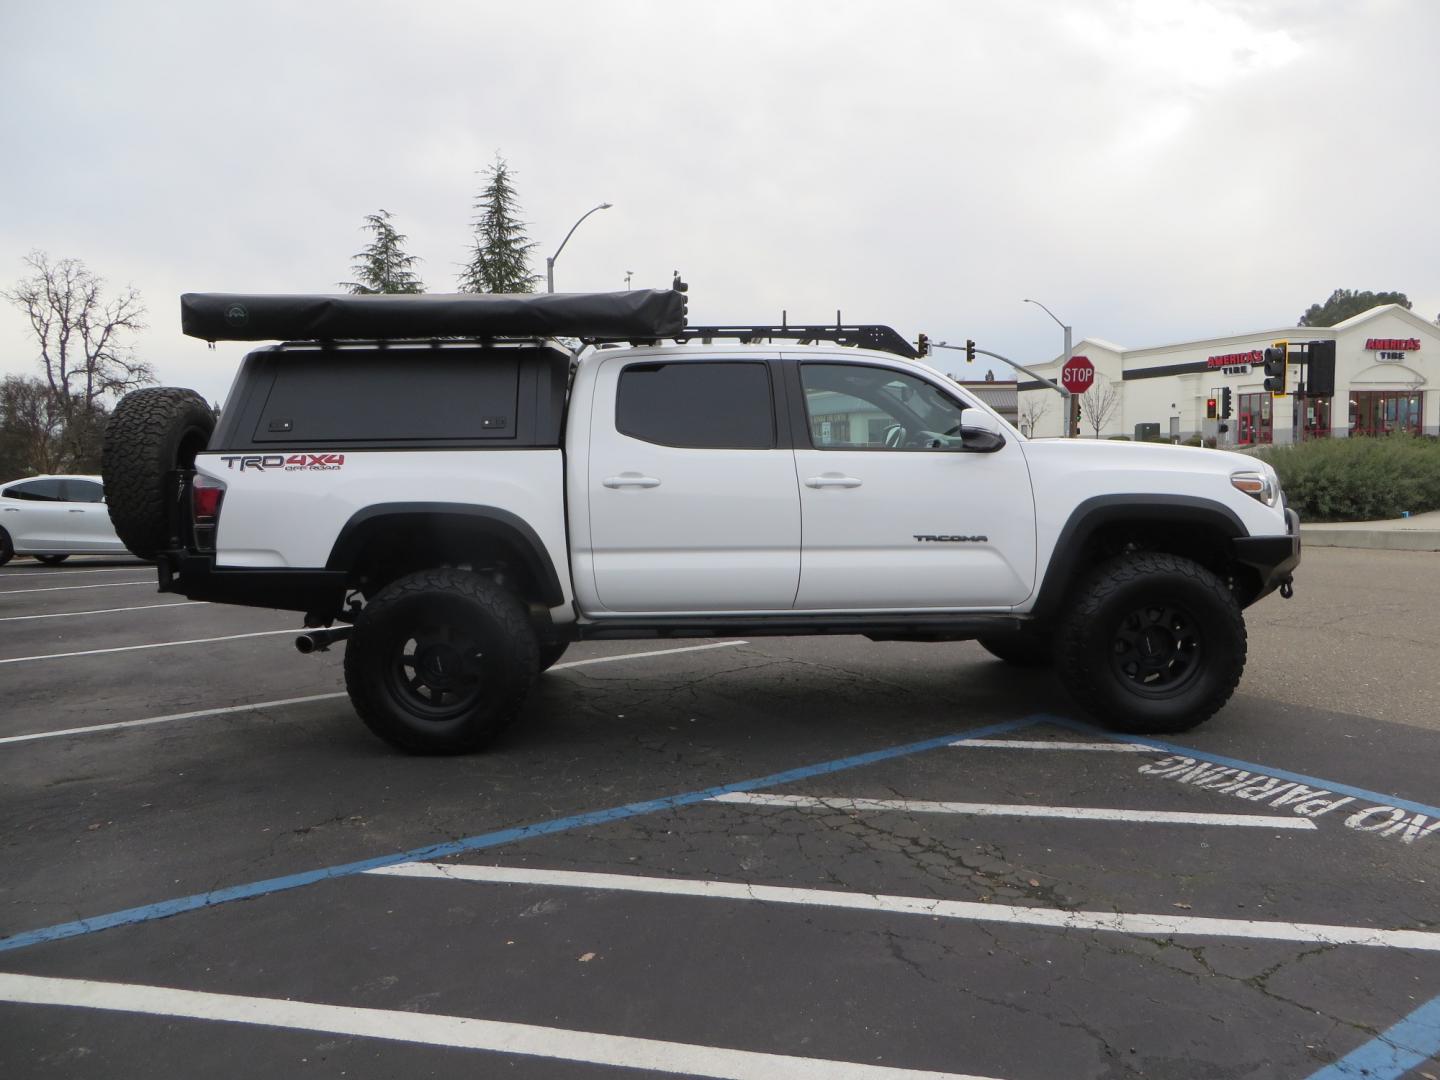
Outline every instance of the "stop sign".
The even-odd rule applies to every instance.
[[[1085,356],[1072,356],[1065,364],[1061,371],[1061,384],[1065,389],[1073,394],[1080,394],[1086,392],[1094,383],[1094,365]]]

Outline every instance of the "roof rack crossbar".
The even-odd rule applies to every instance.
[[[891,327],[877,324],[791,324],[787,321],[778,326],[741,325],[688,326],[677,332],[663,335],[663,339],[681,342],[697,340],[704,342],[718,338],[734,339],[746,344],[762,341],[786,340],[806,344],[823,341],[886,352],[910,359],[919,359],[919,354],[915,347]]]

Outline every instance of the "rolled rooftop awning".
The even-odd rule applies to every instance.
[[[675,290],[629,290],[609,293],[357,295],[189,293],[181,295],[181,328],[186,335],[209,341],[300,341],[520,337],[562,337],[647,340],[676,334],[686,326],[685,295]]]

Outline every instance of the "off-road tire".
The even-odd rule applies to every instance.
[[[120,540],[130,552],[144,559],[153,558],[169,544],[167,504],[174,493],[167,490],[167,476],[173,469],[192,467],[197,454],[206,448],[216,420],[206,400],[193,390],[165,387],[135,390],[121,399],[107,425],[103,444],[101,470],[109,516]]]
[[[14,555],[13,543],[6,529],[0,528],[0,566],[4,565],[10,561]]]
[[[569,642],[556,642],[552,643],[542,643],[539,647],[538,671],[545,672],[561,659],[568,649]]]
[[[61,564],[69,558],[69,554],[51,554],[37,555],[33,556],[37,561],[47,566],[53,566]]]
[[[1119,557],[1099,566],[1074,593],[1056,639],[1056,665],[1059,678],[1078,703],[1104,725],[1129,733],[1172,733],[1192,728],[1210,717],[1228,701],[1243,674],[1247,645],[1246,627],[1236,598],[1217,576],[1191,560],[1168,554],[1143,552]]]
[[[364,607],[346,644],[344,671],[347,690],[356,712],[373,733],[397,748],[416,754],[456,754],[477,751],[493,741],[518,714],[538,674],[538,645],[527,607],[518,597],[491,581],[467,570],[435,569],[411,573],[386,585]]]
[[[986,651],[1011,666],[1028,669],[1050,668],[1054,663],[1054,646],[1053,633],[1026,630],[1019,633],[979,638],[978,642]]]

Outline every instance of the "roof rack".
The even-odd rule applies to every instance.
[[[918,359],[920,355],[915,347],[891,327],[879,324],[786,324],[776,326],[721,325],[711,326],[687,326],[676,332],[663,335],[661,339],[682,342],[698,340],[708,344],[714,338],[734,339],[746,344],[778,339],[807,344],[815,342],[831,342],[845,346],[864,348],[886,352],[910,359]],[[615,339],[587,339],[593,341]]]

